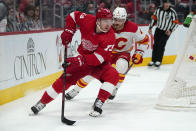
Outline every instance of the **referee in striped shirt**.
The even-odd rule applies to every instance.
[[[152,20],[150,25],[149,28],[149,33],[152,34],[152,29],[155,24],[157,24],[157,27],[155,31],[154,38],[154,42],[152,54],[152,61],[147,65],[150,67],[154,66],[158,68],[159,68],[162,62],[162,59],[164,54],[166,43],[169,38],[169,37],[173,31],[177,28],[178,24],[177,16],[176,12],[171,6],[169,1],[168,0],[164,0],[161,2],[163,2],[162,6],[161,6],[157,8],[152,16]]]

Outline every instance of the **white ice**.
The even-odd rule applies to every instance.
[[[120,88],[116,98],[114,100],[104,104],[103,108],[103,112],[102,116],[97,118],[93,118],[88,115],[90,111],[94,101],[98,93],[99,88],[101,84],[96,80],[92,82],[89,86],[81,91],[81,92],[74,100],[65,102],[65,116],[70,119],[77,120],[76,125],[72,126],[68,126],[63,124],[60,119],[61,111],[61,101],[62,97],[60,94],[54,101],[49,104],[36,116],[29,116],[30,107],[36,103],[40,98],[43,94],[44,90],[32,93],[30,93],[24,97],[4,105],[0,106],[0,131],[196,131],[196,112],[179,112],[158,110],[154,108],[157,98],[160,92],[164,87],[165,83],[167,79],[172,66],[170,65],[163,65],[160,70],[148,69],[144,67],[133,68],[128,74],[123,84]]]

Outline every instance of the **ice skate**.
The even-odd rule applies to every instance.
[[[113,100],[115,97],[117,93],[118,89],[119,88],[115,88],[112,93],[108,99],[111,100]]]
[[[157,61],[156,63],[155,61],[155,65],[153,66],[155,66],[155,70],[159,70],[160,68],[161,63]]]
[[[147,65],[149,67],[147,68],[152,68],[153,67],[155,63],[152,61]]]
[[[67,93],[65,95],[65,99],[67,100],[71,100],[72,99],[79,94],[79,91],[78,91],[74,89],[71,90]]]
[[[33,112],[32,116],[33,114],[36,115],[47,105],[40,102],[42,101],[39,101],[35,104],[37,105],[32,106],[31,109],[31,111]],[[30,113],[30,115],[31,115],[31,114]]]
[[[97,117],[101,115],[102,113],[102,109],[101,109],[104,103],[99,99],[97,98],[95,101],[94,106],[93,104],[93,108],[89,115],[93,117]]]

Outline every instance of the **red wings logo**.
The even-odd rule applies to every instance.
[[[90,40],[83,39],[82,38],[81,43],[83,47],[83,49],[90,51],[93,51],[97,49],[98,45],[94,45]]]

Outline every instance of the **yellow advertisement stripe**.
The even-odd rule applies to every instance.
[[[55,73],[38,79],[28,82],[17,85],[4,90],[0,90],[0,105],[7,103],[22,97],[26,95],[24,94],[28,91],[33,90],[39,90],[47,87],[51,85],[62,73],[63,72],[57,72],[59,73]]]
[[[169,56],[163,56],[163,59],[162,64],[173,64],[175,62],[176,56],[177,55],[173,55]],[[144,58],[142,63],[137,65],[134,65],[134,67],[147,66],[150,61],[151,61],[151,57],[147,57],[149,58]],[[131,64],[131,63],[130,62],[130,64]]]
[[[14,86],[4,90],[0,90],[0,105],[7,103],[22,97],[26,95],[24,94],[28,91],[33,90],[39,90],[45,88],[49,86],[60,76],[62,72],[58,72],[38,79],[28,82]],[[173,64],[176,58],[176,55],[171,55],[173,56],[165,56],[164,55],[162,64]],[[143,63],[138,65],[135,65],[136,67],[141,66],[146,66],[151,60],[151,58],[144,58]]]

